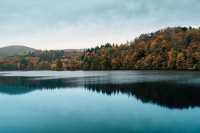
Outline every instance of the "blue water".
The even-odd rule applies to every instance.
[[[36,71],[30,72],[0,72],[0,103],[1,107],[0,112],[0,132],[3,133],[88,133],[147,133],[161,132],[159,133],[177,132],[200,133],[200,77],[199,72],[145,71],[105,71],[99,72],[95,71],[85,72],[81,71],[67,72]]]

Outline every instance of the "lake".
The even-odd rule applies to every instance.
[[[200,133],[200,72],[150,71],[20,71],[13,71],[11,72],[0,72],[0,132],[3,133],[134,133],[162,133],[177,132]]]

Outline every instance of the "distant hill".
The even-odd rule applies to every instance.
[[[0,57],[5,57],[18,55],[25,54],[27,53],[36,51],[37,50],[29,47],[28,47],[20,45],[13,45],[11,46],[1,47],[0,50]]]

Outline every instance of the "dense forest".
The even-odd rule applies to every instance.
[[[12,56],[0,59],[0,70],[75,70],[80,69],[80,56],[81,56],[83,52],[80,50],[69,51],[63,50],[52,50],[46,51],[48,50],[43,51],[37,50],[37,51],[26,53],[28,54]]]
[[[143,34],[134,40],[134,41],[119,45],[113,44],[108,44],[98,47],[86,50],[81,58],[82,63],[81,66],[83,69],[96,70],[108,70],[112,69],[116,70],[137,69],[147,69],[149,70],[154,69],[161,70],[159,69],[167,70],[165,69],[174,70],[200,70],[200,29],[189,27],[190,28],[184,27],[177,27],[173,28],[169,28],[160,30],[154,33]]]
[[[25,55],[15,56],[0,59],[0,70],[139,70],[137,69],[146,70],[200,70],[200,28],[184,27],[175,27],[173,28],[169,28],[163,29],[153,33],[143,34],[134,40],[123,44],[114,44],[108,43],[104,45],[98,47],[87,49],[80,51],[67,52],[63,50],[37,51],[31,52]]]

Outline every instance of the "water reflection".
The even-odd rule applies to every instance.
[[[193,107],[199,107],[200,105],[200,91],[199,86],[196,85],[194,86],[190,84],[186,85],[187,84],[183,85],[174,83],[166,82],[146,82],[148,83],[143,83],[123,84],[91,84],[85,85],[86,88],[93,91],[98,92],[96,93],[101,93],[109,95],[115,94],[122,93],[126,94],[130,96],[134,96],[138,99],[145,103],[152,103],[170,108],[176,108],[181,109]]]
[[[52,89],[68,87],[74,87],[77,85],[75,84],[70,82],[70,80],[58,79],[47,79],[41,80],[28,77],[0,77],[0,93],[4,93],[12,95],[13,94],[17,95],[18,94],[22,94],[30,92],[36,90],[48,89]]]
[[[155,104],[169,108],[183,109],[187,108],[200,107],[200,85],[188,82],[181,83],[174,81],[160,81],[146,82],[148,81],[142,82],[127,83],[109,82],[102,82],[102,80],[96,79],[94,77],[86,78],[78,78],[56,79],[37,79],[25,77],[0,77],[0,93],[8,94],[13,95],[24,94],[36,90],[48,89],[71,88],[81,87],[94,92],[103,94],[110,95],[121,93],[131,96],[135,97],[140,100],[144,103],[151,103]]]

